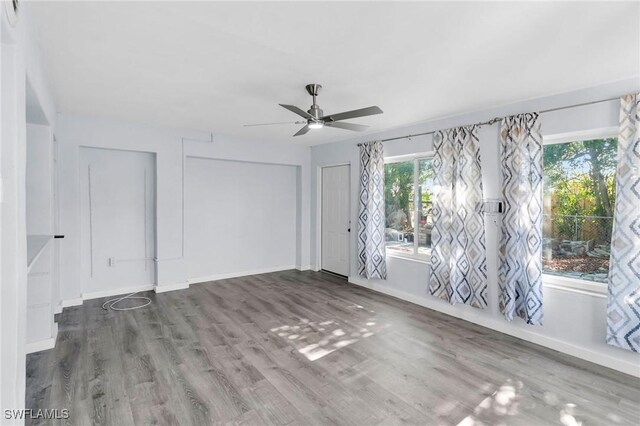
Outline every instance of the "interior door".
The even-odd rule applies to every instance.
[[[336,166],[322,168],[322,212],[321,235],[321,266],[324,270],[345,276],[349,276],[350,216],[350,165]]]

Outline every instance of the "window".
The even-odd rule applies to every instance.
[[[605,137],[597,139],[581,140],[558,143],[545,144],[543,151],[544,158],[543,221],[543,269],[544,273],[585,280],[606,283],[608,278],[610,246],[615,202],[615,177],[617,146],[617,139],[613,137]]]
[[[432,207],[433,168],[431,158],[416,158],[411,160],[385,163],[385,216],[386,222],[385,236],[387,253],[392,254],[426,256],[430,252],[431,244],[431,230],[433,226]]]

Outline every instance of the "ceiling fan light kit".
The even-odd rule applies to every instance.
[[[373,115],[384,113],[378,106],[368,107],[325,116],[322,109],[316,104],[316,99],[322,86],[314,83],[305,85],[308,94],[312,96],[313,102],[309,110],[305,111],[300,108],[293,105],[283,104],[278,104],[282,107],[306,119],[306,125],[292,136],[300,136],[306,134],[309,130],[316,129],[321,129],[324,127],[331,127],[353,131],[365,131],[369,126],[352,123],[342,122],[343,120]],[[281,123],[266,123],[264,124],[244,125],[247,126],[255,126],[275,124]]]

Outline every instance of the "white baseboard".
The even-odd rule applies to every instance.
[[[295,268],[296,269],[300,271],[305,271],[310,270],[312,269],[310,265],[306,265],[302,266],[300,265],[296,265]]]
[[[82,305],[83,301],[82,296],[78,298],[68,299],[64,299],[60,302],[61,308],[76,306]]]
[[[58,331],[58,327],[57,323],[54,323],[52,329],[52,337],[45,339],[32,342],[26,344],[26,353],[28,354],[41,351],[52,349],[55,347]]]
[[[183,283],[179,283],[164,285],[157,285],[153,288],[156,294],[172,291],[186,289],[188,288],[190,283],[188,282],[181,282]]]
[[[62,301],[53,307],[54,315],[62,313],[63,307]]]
[[[289,265],[285,266],[273,267],[253,270],[244,271],[222,274],[193,278],[188,279],[189,284],[193,284],[232,278],[276,272],[288,270],[297,269],[295,265]]]
[[[421,306],[436,311],[515,337],[597,364],[628,374],[635,377],[640,377],[640,370],[637,364],[624,361],[612,356],[595,352],[588,349],[525,330],[511,328],[508,322],[480,315],[467,311],[462,311],[449,304],[435,305],[426,298],[413,295],[406,292],[384,288],[375,287],[366,280],[358,277],[349,277],[348,281],[353,284],[361,286],[377,292],[389,295]]]
[[[82,301],[88,300],[128,294],[135,292],[138,292],[154,290],[154,284],[146,284],[139,286],[134,286],[122,288],[105,290],[85,293],[82,294]]]

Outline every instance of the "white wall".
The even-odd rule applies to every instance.
[[[132,288],[152,288],[155,283],[155,186],[155,156],[151,153],[82,147],[80,151],[81,245],[81,275],[83,295],[99,296],[105,294],[117,294]]]
[[[55,209],[54,194],[54,167],[52,134],[49,126],[28,124],[26,138],[27,145],[26,166],[26,231],[28,235],[50,236],[42,252],[28,270],[27,279],[27,326],[26,339],[28,352],[46,349],[52,347],[57,333],[57,327],[54,321],[54,297],[58,290],[54,288],[58,283],[56,275],[57,269],[54,264],[58,241],[52,238],[55,232],[54,223]]]
[[[28,75],[35,98],[39,103],[45,119],[54,132],[56,121],[55,107],[46,76],[46,71],[40,61],[40,53],[35,43],[28,2],[21,2],[21,11],[16,27],[8,25],[3,2],[0,14],[0,31],[1,37],[0,58],[0,168],[2,180],[0,184],[2,194],[0,240],[0,272],[1,276],[0,307],[0,408],[20,408],[24,406],[25,388],[26,312],[26,216],[25,212],[26,116],[26,80]],[[0,421],[6,423],[3,416]]]
[[[27,124],[26,196],[26,223],[27,233],[31,235],[53,235],[53,190],[52,185],[53,163],[53,146],[51,132],[49,126]]]
[[[551,287],[545,281],[544,296],[545,321],[543,326],[528,326],[519,320],[507,322],[498,311],[497,256],[499,237],[499,223],[487,218],[486,231],[489,307],[483,311],[463,305],[452,306],[446,302],[429,296],[427,292],[430,268],[427,262],[419,262],[387,256],[388,280],[365,280],[356,276],[350,277],[350,281],[455,316],[631,374],[640,375],[640,355],[605,344],[606,328],[606,299],[603,294],[581,293]],[[424,132],[480,122],[494,117],[530,111],[536,111],[612,98],[638,90],[640,83],[636,80],[629,80],[556,96],[548,97],[449,118],[360,138],[312,148],[311,173],[311,254],[314,269],[319,268],[319,192],[318,187],[319,167],[348,162],[352,163],[352,223],[357,223],[357,214],[359,183],[358,142]],[[619,102],[615,100],[607,102],[546,113],[541,115],[543,136],[618,126]],[[482,127],[479,134],[485,198],[501,198],[501,171],[499,165],[499,148],[498,125]],[[432,151],[432,136],[422,136],[385,143],[385,157]],[[352,233],[351,271],[356,271],[356,233]]]
[[[297,172],[296,167],[290,166],[231,161],[224,161],[189,157],[186,161],[185,189],[186,193],[185,208],[185,251],[187,262],[187,274],[189,282],[204,281],[214,278],[258,271],[290,269],[296,265],[296,186]]]
[[[192,157],[294,166],[297,172],[289,176],[296,190],[295,227],[296,231],[295,266],[302,268],[309,266],[309,148],[300,146],[234,139],[214,134],[211,142],[211,135],[191,131],[79,117],[62,114],[58,117],[57,139],[59,156],[61,225],[59,231],[65,234],[65,242],[61,251],[61,298],[64,304],[79,303],[83,296],[83,290],[79,260],[83,253],[81,233],[81,174],[80,147],[91,147],[154,153],[156,157],[157,210],[156,215],[156,276],[157,282],[156,291],[164,291],[186,287],[188,283],[188,262],[185,256],[185,239],[183,235],[187,212],[183,211],[183,158]],[[224,245],[226,241],[214,243]]]

